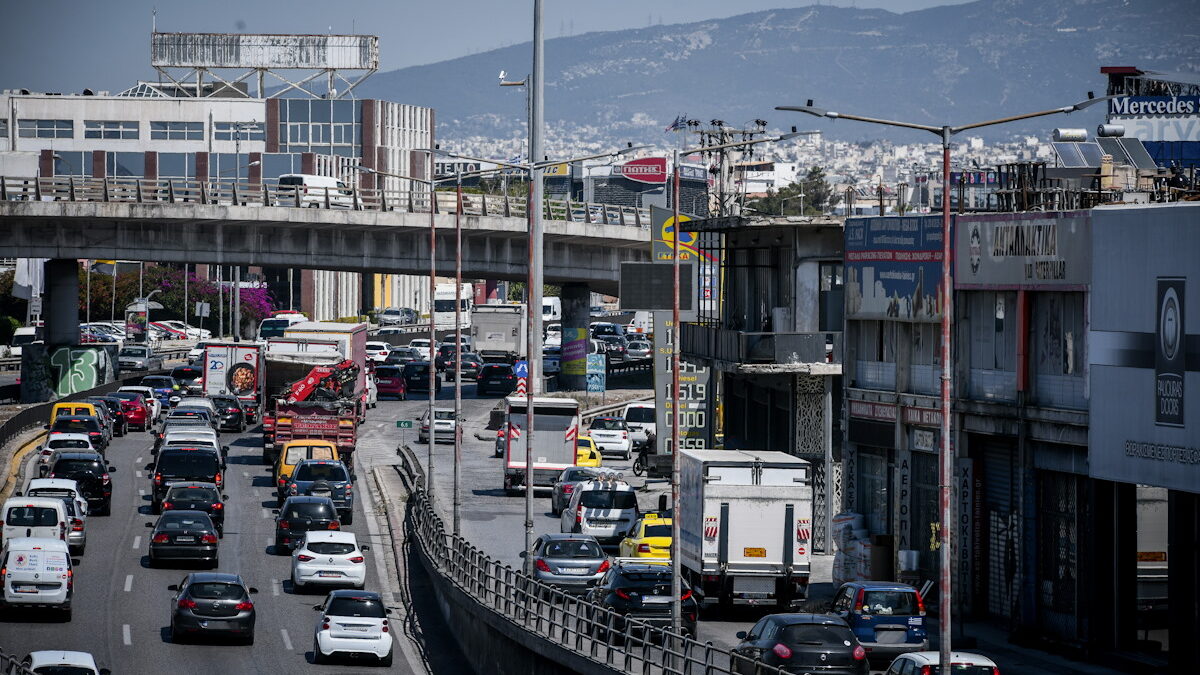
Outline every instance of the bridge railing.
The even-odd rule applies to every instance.
[[[749,672],[758,675],[782,675],[784,671],[728,650],[623,615],[543,583],[491,557],[463,537],[450,533],[426,494],[424,472],[409,448],[403,445],[398,449],[403,475],[410,485],[409,513],[411,530],[434,574],[442,576],[475,601],[477,610],[496,613],[517,627],[601,666],[620,672],[648,675],[726,675]]]
[[[204,180],[173,178],[148,179],[144,178],[18,177],[0,176],[0,201],[110,202],[235,205],[429,213],[431,203],[428,191],[391,190],[355,187],[341,188],[323,188],[283,185],[273,182],[252,182],[236,179]],[[543,216],[548,220],[628,226],[649,229],[649,208],[548,199],[543,202]],[[525,197],[463,193],[463,215],[526,217],[528,204]],[[437,192],[432,205],[435,213],[454,214],[457,208],[456,193],[442,190]]]

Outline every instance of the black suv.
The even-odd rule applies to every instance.
[[[229,395],[217,395],[209,397],[216,408],[219,420],[218,430],[226,430],[238,433],[244,432],[247,426],[247,418],[241,401],[237,397]]]
[[[189,365],[181,365],[175,367],[171,373],[171,377],[174,378],[181,388],[190,391],[198,390],[201,386],[204,371],[201,367]]]
[[[354,491],[352,475],[342,462],[334,460],[309,459],[301,461],[295,468],[288,483],[285,487],[285,494],[292,495],[327,497],[335,504],[341,524],[351,525],[353,521]]]
[[[672,593],[671,566],[656,563],[620,562],[609,570],[587,596],[589,600],[620,615],[613,621],[611,634],[597,633],[600,638],[610,641],[625,631],[625,616],[655,627],[669,628],[671,623]],[[682,630],[692,636],[696,635],[698,612],[698,605],[687,583],[681,580],[682,599]],[[594,625],[601,631],[607,623],[607,618],[602,612],[593,614]]]
[[[212,482],[219,490],[223,485],[222,463],[219,453],[210,449],[199,448],[195,449],[168,447],[159,452],[156,462],[146,465],[146,470],[151,471],[150,477],[152,481],[152,508],[155,513],[161,512],[161,505],[171,483],[188,481],[197,482]]]
[[[224,500],[227,498],[214,483],[206,482],[174,482],[169,485],[161,505],[163,511],[178,510],[193,510],[207,513],[214,524],[218,533],[223,537],[224,521]]]
[[[128,424],[126,420],[124,412],[121,406],[120,399],[112,396],[95,396],[86,398],[85,400],[98,406],[103,405],[109,412],[112,422],[113,436],[124,436],[128,431]]]
[[[429,391],[429,363],[426,361],[414,361],[404,365],[403,376],[406,382],[406,388],[408,392],[419,391]],[[440,373],[435,373],[435,388],[437,392],[440,392],[442,384],[442,378]]]
[[[476,386],[476,395],[480,396],[490,392],[496,392],[506,396],[516,390],[516,379],[513,366],[506,364],[486,364],[480,369]]]
[[[845,621],[838,617],[826,615],[797,613],[771,614],[761,619],[748,631],[739,631],[736,635],[741,642],[731,650],[731,672],[748,675],[762,671],[764,666],[794,672],[806,672],[810,669],[831,675],[869,675],[869,667],[865,650]]]
[[[340,530],[341,524],[337,517],[336,507],[329,497],[291,496],[286,499],[281,507],[273,512],[276,514],[275,533],[275,554],[286,555],[302,540],[304,531]]]
[[[46,477],[68,479],[76,481],[80,491],[88,503],[88,511],[97,515],[110,515],[112,490],[110,472],[115,471],[115,467],[108,465],[101,454],[92,451],[60,452]]]

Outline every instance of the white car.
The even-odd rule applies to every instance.
[[[187,335],[188,339],[196,340],[211,339],[211,331],[195,327],[178,320],[167,320],[159,322],[169,327],[183,332]]]
[[[369,341],[365,346],[367,358],[377,363],[383,363],[386,359],[391,350],[391,346],[388,342],[374,341]]]
[[[307,531],[292,556],[291,577],[294,593],[313,585],[349,585],[362,590],[366,580],[366,565],[364,553],[370,547],[358,545],[355,534],[345,531]]]
[[[454,410],[449,408],[434,408],[434,418],[433,439],[435,443],[439,441],[454,442],[457,428],[457,424],[454,414]],[[429,412],[427,408],[419,421],[418,442],[423,443],[428,442],[430,437],[429,418]]]
[[[900,655],[894,659],[884,675],[896,675],[900,673],[918,673],[936,671],[940,663],[940,653],[936,651],[919,651]],[[951,670],[956,673],[977,673],[999,674],[1000,671],[996,663],[986,656],[967,652],[951,651]]]
[[[152,421],[156,420],[162,413],[162,402],[158,397],[154,389],[144,386],[139,386],[132,385],[119,387],[118,391],[132,392],[141,394],[149,406],[150,405]]]
[[[383,667],[392,666],[393,640],[389,616],[393,611],[385,605],[378,593],[358,590],[337,590],[329,593],[324,602],[313,607],[320,615],[314,629],[314,661],[319,664],[325,663],[329,657],[338,654],[366,654],[375,656]]]
[[[635,448],[647,447],[656,436],[656,413],[655,404],[650,402],[633,402],[626,405],[622,416],[628,428],[630,439]]]
[[[40,466],[48,466],[49,461],[54,452],[59,450],[74,451],[97,451],[86,433],[59,432],[49,436],[44,444],[38,447],[39,455],[38,462]]]
[[[631,440],[629,431],[624,419],[617,417],[602,416],[592,419],[587,435],[591,437],[597,448],[602,454],[616,454],[627,460],[631,458],[633,444]]]
[[[413,349],[421,360],[428,361],[430,357],[430,340],[423,338],[418,338],[410,341],[408,346]]]
[[[50,650],[30,652],[21,663],[24,668],[35,673],[70,673],[74,675],[109,675],[110,670],[98,668],[95,659],[90,653],[78,651]]]

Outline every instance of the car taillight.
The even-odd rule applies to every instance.
[[[622,431],[621,434],[621,438],[624,439],[628,438],[628,433],[624,431]]]
[[[919,675],[932,675],[932,667],[928,665],[924,665],[926,666],[922,666]]]
[[[340,530],[340,522],[335,520],[329,523],[328,528],[330,530]]]
[[[69,590],[73,588],[73,570],[67,570],[67,586]]]
[[[301,562],[308,562],[314,560],[315,558],[314,556],[310,556],[306,554],[299,554],[296,559]]]
[[[298,493],[298,488],[296,484],[292,484],[289,490],[290,494],[295,495],[299,494]]]
[[[682,592],[681,597],[681,601],[686,600],[692,596],[692,592],[691,590],[687,590]]]
[[[289,526],[289,521],[285,520],[280,520],[278,523],[278,527],[281,529],[290,529]]]
[[[223,510],[223,503],[219,502],[217,502],[212,505],[212,509],[218,511]]]
[[[90,436],[97,437],[102,435],[101,432],[97,432],[93,431],[88,433]]]
[[[215,485],[219,488],[223,485],[223,475],[218,471],[214,476],[214,481]]]
[[[605,572],[611,567],[610,563],[606,558],[601,564],[597,570],[597,574]]]
[[[648,553],[652,550],[649,544],[643,544],[639,544],[637,548],[637,552],[642,553]]]
[[[194,609],[196,606],[196,602],[189,598],[181,598],[177,603],[177,608],[188,609]]]
[[[278,483],[280,486],[284,486],[287,482],[285,478],[281,477],[278,479]]]
[[[322,630],[328,630],[330,627],[328,617],[323,617],[322,622]]]
[[[1000,670],[998,666],[993,666],[993,675],[1000,675]]]
[[[172,503],[168,501],[164,501],[161,506],[162,510],[169,510],[173,508],[173,504]]]
[[[792,655],[792,650],[782,643],[778,643],[771,649],[779,658],[786,659],[790,659]]]
[[[239,611],[248,611],[254,609],[254,604],[249,601],[243,601],[235,604],[235,609]]]
[[[922,596],[919,591],[916,594],[918,609],[921,616],[926,616],[926,611]]]
[[[853,651],[853,657],[856,661],[860,661],[866,659],[866,650],[860,645],[856,645]]]
[[[863,611],[864,607],[865,589],[860,588],[856,596],[854,603],[854,612],[860,613]]]
[[[84,527],[83,521],[78,518],[72,518],[72,531],[78,532],[83,531]]]
[[[162,482],[162,474],[160,473],[156,473],[154,477],[153,481],[156,485],[160,485]]]
[[[577,509],[575,520],[576,524],[582,524],[582,507]]]
[[[536,568],[541,571],[549,573],[551,571],[547,563],[543,559],[538,559],[535,563]]]
[[[107,473],[102,473],[101,478],[102,484],[108,484],[111,482],[110,475]]]
[[[152,539],[152,543],[168,543],[169,539],[168,535],[164,534],[156,534]]]
[[[384,619],[382,623],[382,632],[386,633],[389,632],[388,620]]]
[[[343,486],[343,491],[348,497],[353,490],[353,485],[349,483],[347,483],[347,484]]]
[[[53,472],[51,472],[47,474],[48,479],[49,478],[55,478],[56,476],[57,475]]]
[[[201,537],[201,542],[207,544],[215,544],[219,541],[215,534],[206,534]]]
[[[632,599],[630,593],[623,589],[615,589],[614,593],[619,597],[626,600]]]
[[[349,561],[356,564],[360,564],[364,563],[365,558],[362,556],[356,556],[349,558]]]

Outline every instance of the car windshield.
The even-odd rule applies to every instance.
[[[26,506],[14,506],[9,509],[4,521],[6,526],[25,527],[46,527],[58,525],[58,515],[55,509],[48,507]]]
[[[631,491],[601,490],[590,490],[583,493],[581,497],[581,505],[588,508],[609,509],[626,509],[637,508],[636,495]]]
[[[292,323],[284,319],[268,319],[261,322],[259,330],[260,337],[265,339],[272,338],[283,337],[286,330]]]
[[[205,515],[198,515],[182,513],[174,513],[168,512],[160,517],[156,529],[163,530],[211,529],[212,525],[211,520]]]
[[[143,386],[146,386],[154,388],[173,388],[176,383],[172,378],[164,376],[143,377],[142,382]]]
[[[575,470],[567,472],[566,480],[571,481],[575,481],[586,480],[595,476],[594,472]]]
[[[287,505],[285,509],[281,512],[282,517],[286,519],[332,519],[333,514],[329,504],[322,502],[301,502]]]
[[[454,414],[453,410],[434,410],[434,420],[454,420]]]
[[[172,370],[171,376],[177,379],[195,380],[202,376],[202,372],[199,368],[185,367],[178,367]]]
[[[409,364],[405,366],[405,376],[410,378],[415,377],[424,377],[428,376],[428,366],[424,364]]]
[[[208,476],[215,475],[219,470],[218,461],[212,453],[204,451],[181,451],[161,454],[156,469],[159,473],[194,476]]]
[[[212,488],[194,487],[177,487],[170,490],[166,499],[168,501],[175,500],[198,501],[219,501],[219,496],[216,490]]]
[[[850,630],[844,626],[815,624],[791,624],[783,627],[779,635],[779,641],[789,645],[828,645],[853,644],[854,637]]]
[[[87,472],[102,473],[103,469],[98,461],[90,459],[61,459],[55,464],[53,472],[69,474],[70,473]]]
[[[542,553],[543,557],[552,558],[603,558],[604,554],[597,543],[584,540],[552,540],[547,543]]]
[[[349,480],[344,467],[339,464],[325,463],[318,464],[301,464],[297,469],[295,473],[294,479],[298,481],[315,481],[319,480],[334,481],[344,481]]]
[[[343,616],[369,618],[385,618],[385,608],[380,600],[368,597],[334,597],[328,604],[324,614],[335,616]]]
[[[644,529],[644,537],[666,537],[668,538],[672,536],[672,525],[660,524],[658,525],[647,525]]]
[[[86,433],[90,431],[99,431],[99,426],[97,420],[69,419],[58,418],[55,422],[51,430],[56,432],[81,433]]]
[[[49,449],[90,449],[91,445],[89,441],[82,439],[62,439],[52,440],[48,442]]]
[[[211,400],[214,405],[218,407],[225,407],[230,408],[235,407],[239,407],[238,403],[238,399],[231,397],[212,397]]]
[[[897,590],[877,590],[873,591],[867,590],[864,596],[862,614],[899,615],[915,615],[919,613],[918,605],[915,591]]]
[[[32,671],[38,675],[94,675],[95,671],[89,667],[66,665],[48,665],[36,668]]]
[[[376,376],[380,378],[394,378],[399,376],[400,371],[397,367],[380,366],[376,368]]]
[[[200,583],[195,583],[189,586],[188,591],[191,596],[195,598],[208,599],[239,599],[245,597],[245,590],[238,584],[219,582],[204,582]]]
[[[343,555],[353,552],[356,548],[354,544],[343,542],[310,542],[307,546],[308,550],[318,554],[327,555]]]
[[[627,428],[624,420],[612,418],[596,418],[591,424],[590,428],[598,430],[608,430],[617,431],[626,430]]]
[[[652,423],[655,421],[655,409],[648,407],[638,407],[628,409],[625,414],[625,422]]]
[[[669,569],[663,569],[662,571],[652,570],[625,571],[621,575],[620,586],[628,588],[650,589],[650,592],[645,594],[670,595],[671,591],[671,579]],[[682,588],[686,591],[687,585],[682,583]]]
[[[288,446],[284,460],[284,464],[297,464],[306,459],[333,459],[333,448],[328,446],[320,445],[315,446],[307,445]]]
[[[124,347],[119,352],[119,356],[136,357],[143,357],[149,355],[149,349],[145,347]]]
[[[951,663],[950,675],[992,675],[995,671],[991,666],[956,664]],[[930,666],[923,666],[929,670],[921,670],[922,675],[927,672],[933,675],[939,675],[943,672],[940,665],[934,665]]]
[[[629,343],[628,346],[631,349],[635,349],[644,350],[650,348],[649,344],[645,342],[634,341]]]

